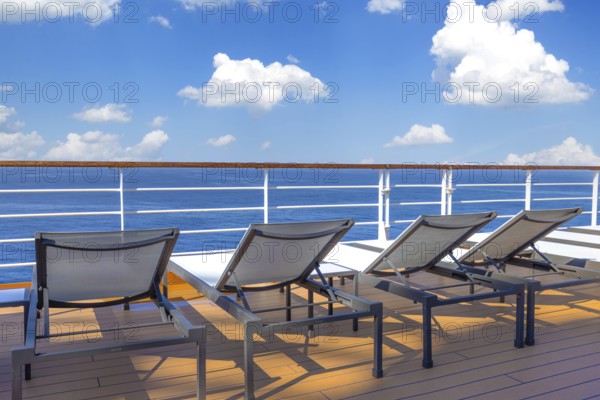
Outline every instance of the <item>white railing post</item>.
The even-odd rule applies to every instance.
[[[440,214],[442,215],[446,215],[447,207],[447,171],[445,168],[443,171],[442,169],[441,186],[441,205]]]
[[[384,169],[379,170],[378,189],[378,240],[382,240],[385,236],[385,232],[384,209]]]
[[[531,169],[526,171],[525,192],[525,210],[531,210],[532,187],[532,173]]]
[[[269,172],[268,168],[264,168],[263,171],[264,176],[263,191],[264,202],[263,206],[264,208],[263,217],[264,223],[268,223],[269,221]]]
[[[390,203],[389,199],[390,185],[390,179],[389,172],[386,168],[379,171],[378,190],[378,240],[387,240],[390,225],[389,220],[389,211]]]
[[[389,239],[389,232],[391,224],[390,221],[390,208],[391,178],[391,171],[386,167],[385,174],[385,235],[384,239],[387,240]]]
[[[451,167],[449,170],[448,168],[447,179],[447,186],[446,190],[447,194],[447,215],[452,215],[453,195],[454,190],[453,185],[453,171]]]
[[[122,231],[125,230],[125,226],[124,217],[125,214],[124,209],[124,179],[123,168],[119,168],[119,185],[120,207],[120,227]]]
[[[599,193],[598,189],[599,179],[599,171],[598,170],[594,171],[593,183],[592,206],[591,226],[597,226],[598,208],[598,201]]]

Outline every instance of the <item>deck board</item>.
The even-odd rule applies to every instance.
[[[353,332],[349,321],[321,326],[315,338],[307,339],[304,330],[258,338],[255,347],[257,398],[322,400],[328,399],[398,399],[527,398],[592,398],[600,395],[600,302],[597,284],[545,292],[538,296],[536,346],[514,349],[514,297],[508,296],[504,304],[495,299],[434,309],[434,369],[421,369],[420,305],[366,286],[360,286],[361,297],[384,301],[384,378],[372,379],[372,325],[368,319],[360,321],[358,332]],[[76,358],[33,365],[33,380],[24,383],[24,397],[28,399],[186,399],[195,397],[195,350],[192,344],[139,351]],[[206,300],[184,283],[170,286],[171,297],[193,323],[209,323],[207,358],[209,399],[237,399],[243,395],[242,347],[240,325],[223,311]],[[157,321],[152,305],[136,302],[128,312],[115,307],[99,311],[58,311],[51,319],[60,326],[83,321],[104,326],[117,323]],[[0,398],[10,398],[10,348],[19,344],[22,316],[20,308],[0,309],[3,339],[0,343]],[[252,293],[250,299],[251,305],[258,307],[281,305],[285,297],[274,290],[269,293]],[[438,285],[448,281],[425,273],[421,284]],[[294,288],[292,301],[302,301],[306,296],[304,289]],[[443,290],[448,295],[467,293],[465,287]],[[294,309],[293,316],[303,317],[306,311]],[[268,319],[276,319],[280,314],[268,313]],[[326,313],[325,307],[317,307],[316,313]],[[351,291],[351,281],[347,283],[343,290]]]

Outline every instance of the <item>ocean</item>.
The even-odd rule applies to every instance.
[[[51,217],[5,217],[9,215],[74,212],[114,212],[120,209],[119,192],[38,192],[48,189],[119,189],[119,174],[117,169],[88,167],[38,167],[24,168],[2,167],[0,177],[2,184],[0,195],[3,216],[0,239],[32,238],[36,231],[95,231],[120,229],[120,215]],[[264,203],[263,193],[264,171],[256,168],[141,169],[132,168],[124,170],[124,211],[232,208],[261,208]],[[380,172],[373,170],[348,170],[332,168],[287,168],[269,170],[269,222],[286,222],[354,217],[356,222],[373,222],[378,220],[378,188],[354,189],[337,188],[321,189],[280,189],[281,187],[370,185],[377,186]],[[525,171],[493,170],[474,170],[454,171],[454,185],[458,185],[453,195],[452,213],[495,211],[500,215],[513,215],[524,208],[525,188],[521,186],[475,187],[460,187],[464,184],[522,184],[525,180]],[[125,229],[142,229],[164,227],[179,227],[182,231],[211,229],[246,228],[250,223],[263,223],[263,209],[258,210],[125,215]],[[421,214],[440,214],[440,205],[399,205],[405,203],[440,201],[441,192],[439,187],[416,188],[393,185],[441,184],[441,171],[407,169],[391,171],[390,221],[413,220]],[[533,176],[534,183],[585,183],[585,186],[534,186],[532,192],[532,209],[583,207],[585,212],[591,210],[593,173],[589,171],[537,171]],[[234,248],[244,232],[181,234],[174,252],[197,251]],[[14,243],[4,242],[0,250],[0,264],[34,262],[35,255],[33,242]],[[22,282],[31,280],[31,267],[0,268],[0,283]],[[377,238],[377,225],[353,226],[343,240],[364,240]],[[254,190],[184,191],[127,191],[147,187],[170,188],[206,187],[211,188],[259,188]],[[326,204],[372,204],[367,207],[307,208],[281,208],[277,207]],[[409,223],[391,223],[389,238],[396,237]],[[522,199],[516,202],[466,203],[462,200]],[[568,225],[590,225],[590,215],[580,215]],[[507,220],[498,218],[483,229],[489,232]],[[536,200],[536,199],[585,197],[581,200]],[[39,190],[31,193],[6,192],[12,190]]]

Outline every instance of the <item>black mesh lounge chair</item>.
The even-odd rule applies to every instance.
[[[244,349],[245,398],[254,398],[253,334],[272,334],[274,330],[284,329],[290,326],[310,326],[317,324],[371,316],[374,320],[374,355],[373,376],[382,377],[382,303],[370,302],[331,287],[321,275],[319,283],[309,278],[312,272],[318,270],[320,261],[352,226],[354,222],[350,219],[331,221],[250,225],[235,251],[231,252],[172,257],[169,269],[240,322],[243,327]],[[307,304],[292,304],[288,290],[286,297],[286,306],[260,309],[251,307],[246,296],[247,292],[282,288],[294,283],[308,290],[309,295]],[[314,306],[339,302],[351,310],[332,315],[314,316],[313,311]],[[286,311],[286,321],[266,323],[258,314],[277,310]],[[307,318],[291,320],[291,311],[300,307],[307,307],[308,314]],[[315,304],[311,297],[315,293],[324,296],[329,300]],[[226,295],[230,291],[238,294],[241,305]]]
[[[535,293],[548,289],[554,289],[591,283],[600,281],[600,271],[592,270],[569,265],[558,265],[553,262],[536,246],[536,242],[543,238],[561,225],[582,213],[582,208],[570,208],[570,209],[522,211],[493,232],[483,240],[474,246],[459,258],[463,265],[475,267],[471,268],[466,267],[471,273],[480,274],[487,277],[495,277],[511,275],[522,276],[527,285],[526,328],[526,334],[525,343],[532,346],[535,342],[534,334],[535,312]],[[547,283],[542,283],[537,279],[552,275],[560,279]],[[493,270],[485,270],[480,267],[497,267]],[[520,271],[513,267],[527,267]],[[532,274],[532,269],[542,272]],[[567,276],[574,279],[561,279]],[[524,269],[526,275],[522,274]]]
[[[73,357],[78,357],[194,342],[197,347],[197,398],[205,398],[205,375],[204,327],[193,327],[183,316],[160,292],[159,285],[179,233],[178,229],[164,229],[108,232],[36,233],[35,239],[36,251],[36,266],[34,270],[29,312],[24,346],[12,350],[12,381],[13,399],[21,399],[21,371],[26,364],[26,379],[31,379],[29,365],[39,362],[58,360]],[[172,325],[175,336],[127,342],[121,341],[94,343],[102,333],[109,332],[110,337],[124,337],[115,335],[119,328],[93,330],[88,328],[81,332],[50,333],[50,308],[92,308],[119,305],[142,299],[152,299],[160,311],[162,323],[142,323],[134,325],[140,332],[161,325]],[[46,339],[58,341],[61,350],[38,352],[38,341]],[[37,335],[37,309],[43,313],[43,331],[41,335]],[[91,333],[94,340],[72,340],[60,339],[67,335],[81,335],[88,338]]]
[[[423,356],[422,365],[426,368],[433,367],[432,348],[432,308],[441,306],[486,299],[508,295],[516,295],[516,318],[515,347],[523,347],[524,301],[524,284],[522,280],[504,276],[496,278],[490,278],[469,272],[453,257],[452,252],[474,233],[494,218],[496,213],[485,213],[439,216],[421,216],[392,242],[383,247],[354,243],[342,245],[329,255],[321,267],[322,271],[329,276],[356,276],[357,270],[360,281],[387,292],[398,295],[422,304]],[[460,284],[452,284],[427,288],[416,287],[411,284],[410,276],[420,271],[428,272],[459,280]],[[470,291],[468,295],[454,297],[440,296],[435,292],[462,286],[469,287]],[[448,256],[454,258],[455,264],[445,263],[440,260]],[[474,286],[484,287],[491,290],[475,293]]]

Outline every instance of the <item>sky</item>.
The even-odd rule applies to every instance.
[[[425,0],[279,0],[153,0],[0,0],[0,33],[2,40],[0,71],[0,160],[299,162],[376,163],[482,163],[570,165],[596,165],[600,163],[599,107],[600,65],[594,38],[600,37],[600,2],[579,0]]]

